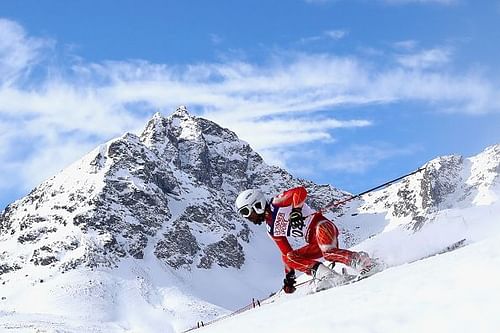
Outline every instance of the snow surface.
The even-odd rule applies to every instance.
[[[199,332],[337,332],[498,332],[500,321],[498,314],[500,283],[500,206],[497,201],[486,209],[482,206],[441,212],[439,218],[416,233],[396,228],[381,233],[354,247],[377,255],[392,267],[363,281],[310,295],[298,293],[293,295],[278,294],[274,302],[216,322],[201,328]],[[0,329],[7,332],[181,332],[196,325],[201,319],[206,325],[215,318],[227,316],[231,311],[200,300],[198,291],[204,291],[206,297],[211,292],[217,295],[225,294],[228,305],[236,305],[230,301],[238,283],[224,279],[224,271],[210,270],[207,275],[194,277],[195,285],[183,284],[183,276],[164,277],[172,272],[146,270],[127,261],[113,276],[106,271],[90,272],[88,277],[82,276],[80,272],[69,272],[36,285],[44,296],[48,288],[54,297],[50,301],[38,299],[36,289],[23,293],[24,285],[35,283],[27,279],[5,294],[9,300],[15,300],[16,311],[0,310]],[[404,264],[430,254],[465,237],[468,245],[455,251]],[[58,298],[61,289],[69,284],[74,287],[76,303],[67,298]],[[242,281],[242,285],[251,285],[258,290],[257,286],[261,281]],[[99,307],[111,305],[115,311],[100,311]],[[270,278],[262,271],[262,282]],[[93,298],[85,302],[86,295]],[[95,299],[96,294],[101,295],[101,299]]]
[[[487,239],[449,253],[429,258],[409,264],[394,267],[354,284],[335,288],[312,295],[297,297],[283,297],[278,301],[210,325],[203,328],[199,332],[231,333],[236,332],[340,332],[344,333],[373,332],[497,332],[500,325],[499,307],[500,249],[498,245],[500,238],[498,234]]]

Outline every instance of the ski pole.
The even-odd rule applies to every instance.
[[[362,196],[366,194],[376,190],[387,186],[393,183],[405,178],[422,171],[426,168],[422,167],[412,172],[399,177],[389,181],[385,183],[372,188],[358,194],[354,195],[342,200],[334,202],[331,204],[317,211],[321,213],[334,207],[342,205],[352,200]]]

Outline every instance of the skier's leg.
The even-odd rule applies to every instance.
[[[330,288],[337,285],[342,283],[343,277],[339,274],[326,266],[322,263],[317,260],[313,267],[311,267],[311,274],[314,278],[314,288],[316,291]],[[306,235],[306,238],[309,244],[309,249],[313,248],[315,249],[317,258],[323,257],[324,255],[322,247],[323,247],[325,241],[321,242],[324,235],[318,235],[318,231],[317,224],[320,220],[318,219],[311,224]]]
[[[319,261],[314,260],[322,257],[322,253],[316,242],[313,242],[297,250],[289,252],[287,255],[287,265],[292,267],[314,277],[314,288],[316,291],[326,289],[336,285],[342,280],[342,276],[332,270]]]
[[[338,244],[338,229],[330,220],[324,219],[317,222],[316,227],[316,231],[315,235],[316,241],[319,247],[322,252],[323,257],[328,261],[335,262],[339,262],[349,266],[355,252],[344,249],[339,249]]]
[[[358,271],[360,273],[364,275],[371,271],[375,267],[375,263],[366,252],[355,252],[348,250],[338,248],[338,228],[330,221],[325,219],[318,222],[316,226],[316,239],[325,259],[332,262],[339,262],[351,267]]]
[[[320,249],[314,242],[313,244],[308,244],[296,250],[291,251],[286,254],[283,258],[288,267],[295,269],[310,275],[312,274],[312,270],[319,262],[316,260],[314,260],[322,257],[322,253]]]

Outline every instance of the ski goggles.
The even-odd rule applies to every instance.
[[[259,200],[252,205],[246,205],[240,208],[238,211],[241,216],[247,218],[252,214],[252,210],[257,211],[255,212],[262,211],[263,211],[264,207],[262,207],[262,204]]]

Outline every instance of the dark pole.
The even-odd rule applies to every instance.
[[[347,202],[362,196],[366,194],[376,190],[387,186],[393,183],[410,176],[419,172],[423,171],[425,169],[424,167],[416,170],[412,172],[399,177],[377,186],[365,191],[355,195],[339,201],[337,201],[321,209],[320,208],[320,212],[323,212],[337,206],[339,206],[346,203]]]

